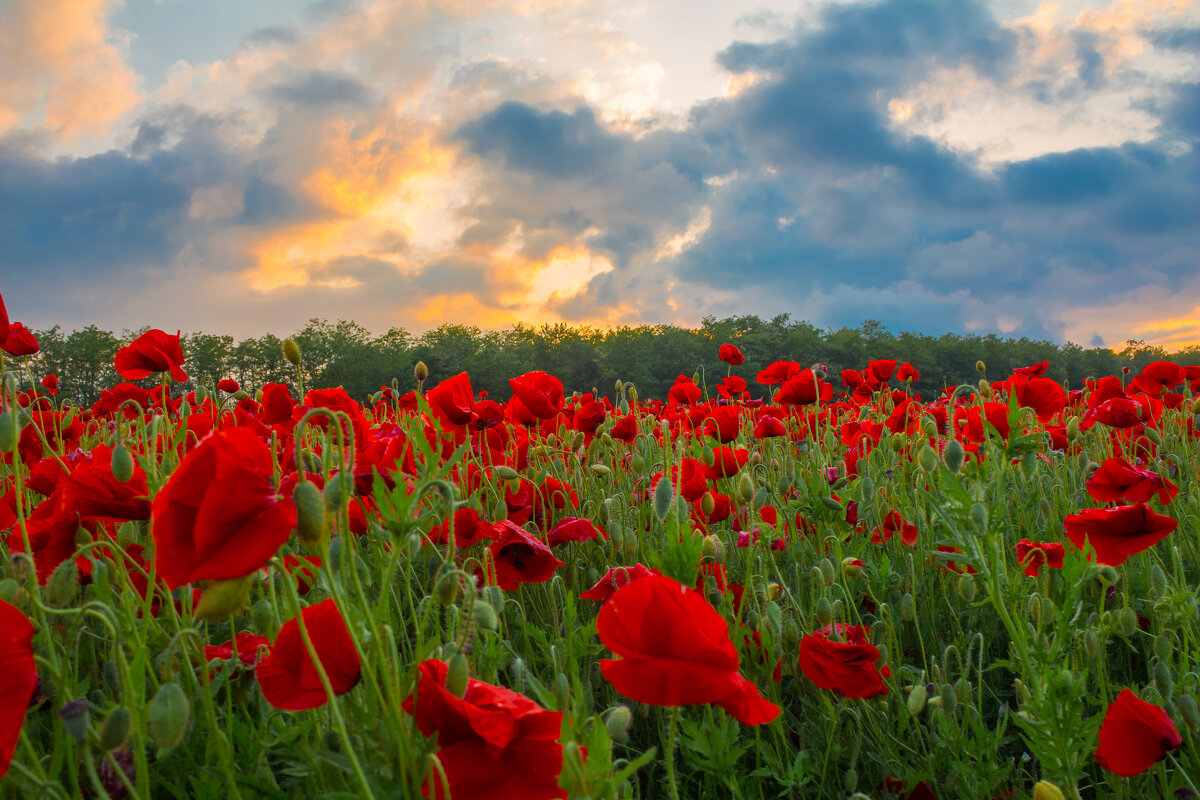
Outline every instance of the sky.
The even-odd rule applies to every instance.
[[[997,334],[1120,348],[1131,339],[1174,350],[1200,342],[1200,0],[766,0],[317,0],[0,0],[0,289],[12,318],[38,328],[166,329],[247,336],[298,331],[312,317],[354,320],[377,334],[397,326],[416,334],[448,322],[487,328],[562,322],[577,325],[699,324],[705,317],[789,315],[827,330],[878,319],[892,332]]]

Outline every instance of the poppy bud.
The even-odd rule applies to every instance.
[[[72,557],[64,561],[56,567],[46,584],[44,592],[47,603],[53,608],[66,608],[76,596],[78,588],[78,566]]]
[[[705,517],[710,517],[715,509],[716,503],[715,497],[711,491],[706,491],[701,500],[701,509]]]
[[[18,439],[17,435],[16,422],[13,414],[9,411],[0,412],[0,453],[7,454],[12,453],[16,445]]]
[[[967,603],[973,603],[977,596],[977,586],[972,575],[968,573],[964,573],[959,577],[958,584],[958,595]]]
[[[748,472],[744,472],[739,479],[738,488],[738,495],[743,503],[749,503],[753,501],[755,493],[755,488],[754,480]]]
[[[498,465],[493,468],[495,474],[500,480],[510,481],[519,479],[520,475],[517,471],[510,467],[505,465]]]
[[[943,456],[943,463],[952,473],[957,474],[963,465],[965,454],[962,444],[956,439],[951,439],[947,444]]]
[[[605,728],[611,739],[616,742],[622,742],[627,741],[632,722],[632,713],[628,707],[621,705],[614,708],[610,711],[605,721]]]
[[[925,473],[933,473],[936,469],[938,460],[936,451],[928,444],[924,444],[919,450],[917,460],[920,467]]]
[[[1169,661],[1173,650],[1170,640],[1167,636],[1161,636],[1155,637],[1154,646],[1154,650],[1159,659],[1165,662]]]
[[[704,537],[701,544],[701,548],[702,558],[707,562],[715,561],[720,557],[721,553],[720,539],[715,535],[710,534]]]
[[[102,751],[112,751],[122,746],[126,742],[132,726],[132,717],[130,709],[124,706],[117,706],[108,713],[101,725],[98,737],[98,744]]]
[[[1075,440],[1080,435],[1080,425],[1079,418],[1073,415],[1067,422],[1065,429],[1066,435],[1069,441]]]
[[[1033,800],[1065,800],[1064,794],[1058,786],[1046,780],[1041,780],[1033,787],[1032,796]]]
[[[1123,635],[1127,637],[1133,636],[1136,632],[1138,628],[1136,614],[1131,607],[1125,606],[1118,611],[1117,616],[1118,628]]]
[[[110,467],[115,479],[122,483],[126,483],[132,479],[134,472],[134,465],[132,457],[128,449],[122,443],[118,443],[112,450],[110,461]]]
[[[186,734],[191,712],[190,703],[183,689],[174,681],[162,683],[150,704],[147,721],[147,730],[155,744],[162,750],[170,750],[181,744]]]
[[[1194,697],[1189,694],[1181,694],[1177,699],[1177,706],[1181,716],[1188,727],[1194,732],[1200,732],[1200,710]]]
[[[466,657],[461,653],[455,653],[448,662],[448,671],[446,681],[446,690],[456,697],[461,698],[465,695],[469,681],[469,667]]]
[[[476,600],[472,609],[472,616],[474,623],[478,628],[489,631],[494,631],[498,625],[498,618],[496,612],[490,604],[483,600]]]
[[[605,478],[612,477],[613,473],[610,467],[602,463],[593,463],[588,468],[595,474]]]
[[[323,494],[326,507],[328,511],[337,511],[344,507],[353,490],[352,477],[347,473],[343,471],[332,476],[324,488]]]
[[[1155,662],[1152,672],[1155,685],[1163,699],[1171,699],[1174,695],[1174,679],[1170,668],[1165,661],[1160,660]]]
[[[940,688],[939,695],[941,701],[940,706],[943,712],[948,716],[955,716],[957,708],[957,696],[952,686],[948,683],[943,683]]]
[[[251,612],[251,619],[255,630],[263,635],[273,639],[277,634],[279,626],[275,614],[275,608],[267,598],[260,598],[253,606]]]
[[[13,604],[17,594],[20,589],[20,583],[15,579],[10,577],[0,580],[0,600]]]
[[[856,578],[862,574],[864,567],[862,560],[854,557],[847,557],[842,560],[842,568],[845,575],[850,578]]]
[[[990,384],[986,379],[981,378],[978,383],[978,391],[981,396],[985,398],[989,398],[992,396],[992,392]]]
[[[451,562],[445,562],[442,569],[438,572],[433,593],[440,605],[447,608],[455,604],[460,596],[461,585],[458,574]]]
[[[831,587],[836,581],[836,573],[832,561],[825,557],[818,565],[821,573],[823,582],[826,587]]]
[[[980,503],[974,503],[969,510],[969,515],[972,522],[979,531],[986,533],[988,529],[989,515],[986,506]]]
[[[1085,632],[1083,640],[1085,653],[1090,660],[1097,660],[1099,653],[1099,638],[1097,633],[1090,629]]]
[[[915,602],[911,593],[905,593],[902,597],[900,607],[901,617],[903,621],[911,622],[915,620]]]
[[[204,589],[193,613],[196,618],[212,622],[227,619],[247,605],[255,576],[251,574],[240,578],[212,582]]]
[[[1106,586],[1115,586],[1119,580],[1119,574],[1113,566],[1109,565],[1102,565],[1095,573]]]
[[[645,459],[639,454],[634,453],[629,462],[631,472],[634,474],[639,474],[643,472],[645,468]]]
[[[822,496],[820,499],[823,505],[824,505],[830,510],[838,513],[842,512],[842,507],[838,501],[829,496]]]
[[[782,596],[783,588],[779,583],[772,582],[767,585],[766,590],[766,596],[768,601],[777,601]]]
[[[300,347],[293,338],[288,337],[282,343],[281,348],[283,356],[288,362],[294,366],[299,366],[302,358]]]
[[[66,704],[58,711],[58,715],[62,721],[64,728],[70,736],[80,743],[85,742],[90,726],[90,714],[89,705],[86,700],[75,700]]]
[[[986,364],[981,360],[976,361],[976,370],[981,373],[986,373]]]
[[[914,716],[920,713],[925,707],[928,693],[925,684],[917,684],[909,694],[906,703],[907,708],[910,714]]]
[[[313,482],[305,480],[297,483],[293,491],[292,498],[296,507],[296,530],[301,541],[310,546],[317,546],[326,532],[326,512],[324,499],[321,492]]]
[[[854,792],[857,787],[858,779],[858,775],[855,769],[851,767],[851,768],[847,770],[844,776],[844,785],[845,791],[849,794]]]
[[[1167,577],[1161,566],[1157,563],[1152,565],[1150,572],[1150,578],[1151,596],[1154,598],[1161,598],[1167,595],[1169,590],[1169,586]]]
[[[821,596],[817,601],[815,608],[815,614],[819,624],[823,627],[829,626],[833,620],[833,609],[828,598]]]
[[[657,483],[654,490],[654,513],[660,522],[665,521],[674,503],[674,491],[670,479],[664,476]]]
[[[635,386],[630,386],[628,389],[628,396],[630,404],[636,405],[639,399],[639,395],[637,390]]]
[[[1162,445],[1162,440],[1161,436],[1156,429],[1148,427],[1144,428],[1144,435],[1157,446]]]

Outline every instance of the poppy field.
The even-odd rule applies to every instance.
[[[184,393],[188,364],[178,335],[152,329],[116,352],[117,383],[88,408],[59,401],[56,379],[29,367],[38,342],[0,307],[0,796],[52,798],[645,798],[1197,798],[1200,772],[1200,368],[1166,361],[1065,386],[1045,376],[1046,362],[963,384],[924,398],[911,388],[921,366],[880,358],[835,375],[797,354],[748,375],[736,344],[719,345],[725,376],[681,375],[662,398],[629,384],[569,395],[555,376],[538,370],[511,377],[507,400],[473,390],[469,374],[430,375],[424,364],[365,398],[305,382],[303,353],[292,339],[282,344],[296,381],[245,387],[230,379]]]

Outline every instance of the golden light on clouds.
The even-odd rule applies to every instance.
[[[1175,350],[1192,346],[1200,346],[1200,305],[1197,305],[1188,312],[1178,316],[1144,322],[1134,326],[1134,330],[1139,338],[1143,339],[1149,344]]]

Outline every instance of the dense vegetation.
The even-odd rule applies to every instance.
[[[679,373],[702,369],[709,384],[726,373],[716,356],[718,343],[735,343],[745,354],[747,375],[785,358],[826,365],[834,377],[844,368],[857,368],[871,358],[889,358],[911,363],[922,375],[912,388],[929,399],[945,386],[976,380],[975,362],[984,360],[993,375],[1007,375],[1017,367],[1049,359],[1048,377],[1075,386],[1086,377],[1119,374],[1127,367],[1135,373],[1148,363],[1168,357],[1164,350],[1131,340],[1121,351],[1042,341],[984,336],[893,334],[876,321],[866,321],[859,327],[825,331],[783,315],[767,321],[753,316],[706,320],[696,329],[667,326],[625,327],[607,331],[559,324],[537,327],[518,325],[503,331],[485,331],[473,326],[446,324],[415,337],[400,327],[376,336],[354,322],[314,319],[293,337],[303,349],[306,382],[314,386],[343,386],[351,396],[361,400],[395,378],[406,384],[417,360],[428,365],[431,383],[467,370],[475,387],[500,399],[509,397],[508,378],[536,369],[553,373],[569,391],[609,390],[617,378],[637,386],[647,397],[663,397]],[[58,375],[61,397],[86,406],[96,402],[102,389],[119,381],[113,366],[114,352],[142,331],[117,334],[92,326],[66,334],[58,327],[35,332],[42,351],[32,359],[35,372]],[[295,372],[281,355],[281,340],[272,334],[236,341],[230,336],[194,333],[183,338],[193,388],[230,377],[249,387],[277,381],[295,387]],[[1200,364],[1199,346],[1168,356],[1181,365]]]

